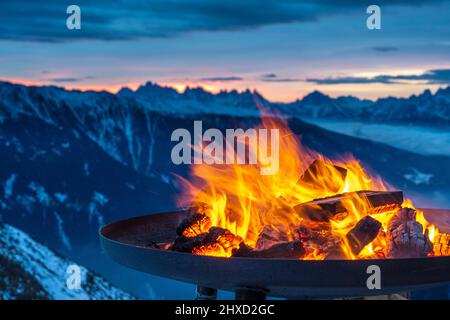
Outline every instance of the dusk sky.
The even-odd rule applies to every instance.
[[[181,1],[141,1],[137,0],[117,1],[76,1],[69,3],[62,1],[1,0],[0,7],[0,79],[27,84],[49,84],[71,88],[117,91],[123,85],[134,89],[148,80],[180,89],[187,85],[200,86],[215,92],[221,89],[256,89],[269,99],[275,101],[292,101],[314,90],[319,90],[332,96],[351,95],[373,99],[390,95],[405,96],[428,89],[435,90],[450,84],[450,1],[413,1],[399,0],[367,2],[363,1],[304,1],[284,0],[262,1],[211,1],[203,0]],[[66,9],[71,3],[81,6],[81,30],[67,30],[66,25]],[[366,26],[366,7],[374,3],[381,7],[381,30],[368,30]]]

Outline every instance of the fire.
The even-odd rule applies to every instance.
[[[280,155],[278,172],[272,175],[261,175],[259,168],[265,164],[247,165],[238,164],[228,165],[212,165],[204,164],[192,165],[192,182],[184,181],[187,188],[183,203],[203,206],[205,215],[209,217],[210,225],[226,229],[243,241],[251,248],[257,248],[258,237],[265,227],[281,234],[288,240],[296,239],[296,227],[302,226],[309,230],[314,230],[314,237],[339,240],[341,249],[347,259],[362,259],[384,257],[387,245],[386,234],[390,218],[401,208],[398,204],[374,208],[365,196],[356,192],[365,190],[382,191],[394,191],[391,187],[380,178],[371,174],[351,155],[332,160],[319,153],[304,147],[282,119],[262,118],[262,128],[270,129],[274,128],[279,129],[279,145]],[[332,217],[328,223],[307,221],[295,210],[296,206],[318,199],[333,196],[344,193],[342,204],[345,209],[345,214]],[[346,235],[359,221],[368,215],[380,222],[382,227],[376,238],[356,255],[351,250]],[[222,239],[217,244],[196,248],[192,253],[212,256],[231,257],[231,249],[239,247],[238,241],[221,241],[226,239]],[[318,260],[325,259],[327,253],[316,244],[305,241],[308,253],[301,259]],[[435,226],[428,223],[421,211],[417,211],[416,219],[428,232],[428,236],[432,242],[440,233]],[[246,142],[249,152],[259,152],[258,145],[252,145],[250,140]],[[415,208],[410,200],[406,199],[401,207]]]

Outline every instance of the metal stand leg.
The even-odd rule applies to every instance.
[[[240,288],[235,290],[235,300],[265,300],[266,298],[266,293],[264,290],[253,288]]]
[[[217,289],[199,286],[197,286],[196,300],[216,300],[217,298]]]

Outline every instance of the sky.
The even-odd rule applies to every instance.
[[[72,89],[117,91],[125,85],[133,89],[148,81],[174,87],[181,91],[187,86],[201,86],[210,91],[255,89],[272,101],[293,101],[315,90],[334,96],[351,95],[371,99],[388,96],[408,96],[429,89],[433,91],[450,84],[450,1],[438,0],[384,0],[372,2],[359,1],[243,0],[170,0],[76,1],[69,3],[61,1],[1,0],[0,5],[0,79],[17,83],[61,86]],[[81,30],[69,30],[66,26],[68,4],[77,4],[81,9]],[[376,3],[381,9],[381,30],[370,30],[366,27],[367,7]]]

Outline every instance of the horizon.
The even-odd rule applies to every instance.
[[[273,100],[267,97],[257,89],[248,88],[240,89],[232,88],[220,89],[217,91],[210,90],[200,85],[171,86],[170,84],[159,83],[151,80],[148,80],[132,88],[126,85],[119,86],[118,88],[113,91],[101,88],[86,88],[68,87],[56,84],[46,84],[16,81],[12,81],[0,78],[0,83],[8,83],[12,85],[41,88],[50,87],[61,89],[67,91],[80,92],[85,93],[90,92],[94,92],[98,93],[102,92],[106,92],[110,94],[117,95],[121,90],[126,89],[136,92],[141,87],[151,84],[162,88],[173,89],[180,95],[184,94],[187,90],[201,89],[205,92],[216,95],[222,92],[229,93],[235,91],[240,94],[247,92],[256,93],[262,96],[266,100],[271,103],[276,103],[287,104],[294,103],[301,100],[315,92],[317,92],[325,96],[335,99],[347,97],[352,97],[364,101],[364,100],[373,102],[384,99],[391,98],[404,98],[406,99],[424,94],[426,91],[430,91],[434,95],[440,89],[444,90],[450,88],[450,85],[441,86],[437,88],[426,88],[420,91],[403,96],[398,96],[390,95],[378,97],[374,99],[367,98],[363,98],[350,94],[339,95],[333,96],[319,89],[315,89],[302,96],[289,101],[279,101]]]
[[[35,2],[26,0],[24,4],[0,3],[0,15],[5,27],[0,32],[0,78],[8,81],[39,85],[59,85],[67,89],[102,90],[114,93],[124,86],[135,89],[148,79],[181,91],[186,87],[202,87],[212,92],[223,90],[256,90],[271,101],[292,102],[316,90],[333,97],[352,95],[361,99],[375,100],[387,96],[406,97],[429,89],[433,92],[450,84],[450,23],[448,19],[450,4],[449,0],[380,1],[382,27],[378,30],[370,30],[366,28],[367,9],[357,1],[347,1],[340,6],[328,2],[318,3],[305,0],[295,2],[285,1],[248,2],[244,5],[237,1],[211,3],[204,0],[193,2],[179,1],[169,4],[163,1],[153,0],[146,4],[133,0],[102,5],[80,0],[82,26],[80,30],[67,30],[65,7],[54,1]]]

